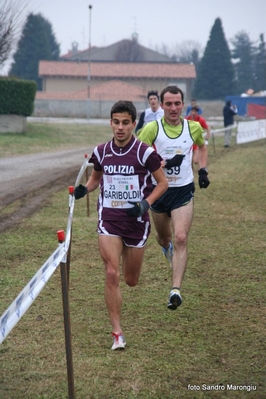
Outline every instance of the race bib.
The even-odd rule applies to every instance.
[[[141,192],[139,186],[139,180],[138,176],[134,175],[127,176],[119,175],[103,175],[103,182],[104,183],[103,190],[103,206],[107,208],[131,208],[132,204],[128,204],[128,201],[141,201],[142,197]]]

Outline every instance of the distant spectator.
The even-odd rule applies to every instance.
[[[164,112],[162,108],[160,107],[158,91],[149,91],[147,97],[150,105],[151,106],[141,113],[140,118],[136,127],[135,132],[135,133],[139,134],[141,129],[149,122],[157,120],[164,116]]]
[[[192,107],[197,105],[198,107],[198,115],[201,115],[203,112],[201,108],[201,107],[198,106],[197,101],[194,97],[192,100],[191,98],[191,104],[187,107],[185,116],[189,116],[191,111]]]
[[[234,120],[234,114],[235,116],[238,112],[236,105],[232,105],[232,103],[229,99],[229,101],[227,101],[223,109],[224,125],[224,127],[228,127],[232,126],[233,128]],[[231,138],[232,134],[232,127],[230,130],[230,128],[226,130],[224,134],[224,147],[226,148],[230,147]]]
[[[203,129],[204,130],[205,144],[208,145],[208,141],[210,137],[210,128],[207,123],[205,119],[202,116],[198,115],[199,111],[199,107],[200,106],[196,105],[191,108],[191,110],[190,115],[185,118],[189,120],[195,120],[193,121],[199,122]],[[194,142],[193,147],[193,162],[196,164],[198,164],[198,144],[197,146]]]

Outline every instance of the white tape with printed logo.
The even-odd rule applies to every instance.
[[[6,311],[2,314],[0,321],[0,345],[6,337],[22,317],[32,304],[41,291],[60,263],[65,257],[66,253],[65,244],[62,242],[54,252],[38,271],[13,302]]]
[[[58,247],[42,266],[9,307],[3,314],[0,319],[0,344],[1,344],[32,304],[46,284],[58,266],[61,262],[65,263],[67,252],[69,248],[71,237],[71,229],[73,218],[75,199],[73,195],[69,195],[69,214],[66,235],[65,242],[58,245]],[[78,174],[75,185],[79,184],[85,170],[89,166],[88,160],[85,160]]]

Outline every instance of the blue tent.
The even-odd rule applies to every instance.
[[[258,97],[254,96],[243,97],[237,96],[232,96],[228,95],[227,97],[226,95],[225,101],[227,101],[231,100],[232,104],[236,104],[238,111],[238,115],[246,117],[248,113],[248,104],[255,104],[259,105],[266,106],[266,96],[262,96]]]

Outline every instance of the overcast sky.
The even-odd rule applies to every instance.
[[[133,32],[137,32],[139,43],[144,46],[152,48],[166,44],[171,48],[184,41],[191,40],[199,42],[204,50],[208,40],[210,32],[216,18],[221,18],[225,36],[229,45],[229,40],[242,30],[246,31],[252,41],[257,41],[262,32],[266,42],[266,0],[187,0],[183,1],[177,0],[94,0],[25,0],[27,3],[26,12],[41,13],[51,23],[57,41],[60,45],[61,54],[67,53],[71,48],[74,41],[78,42],[80,50],[87,48],[89,41],[89,23],[91,15],[91,46],[107,46],[123,39],[132,37]],[[93,5],[90,13],[88,5]]]

